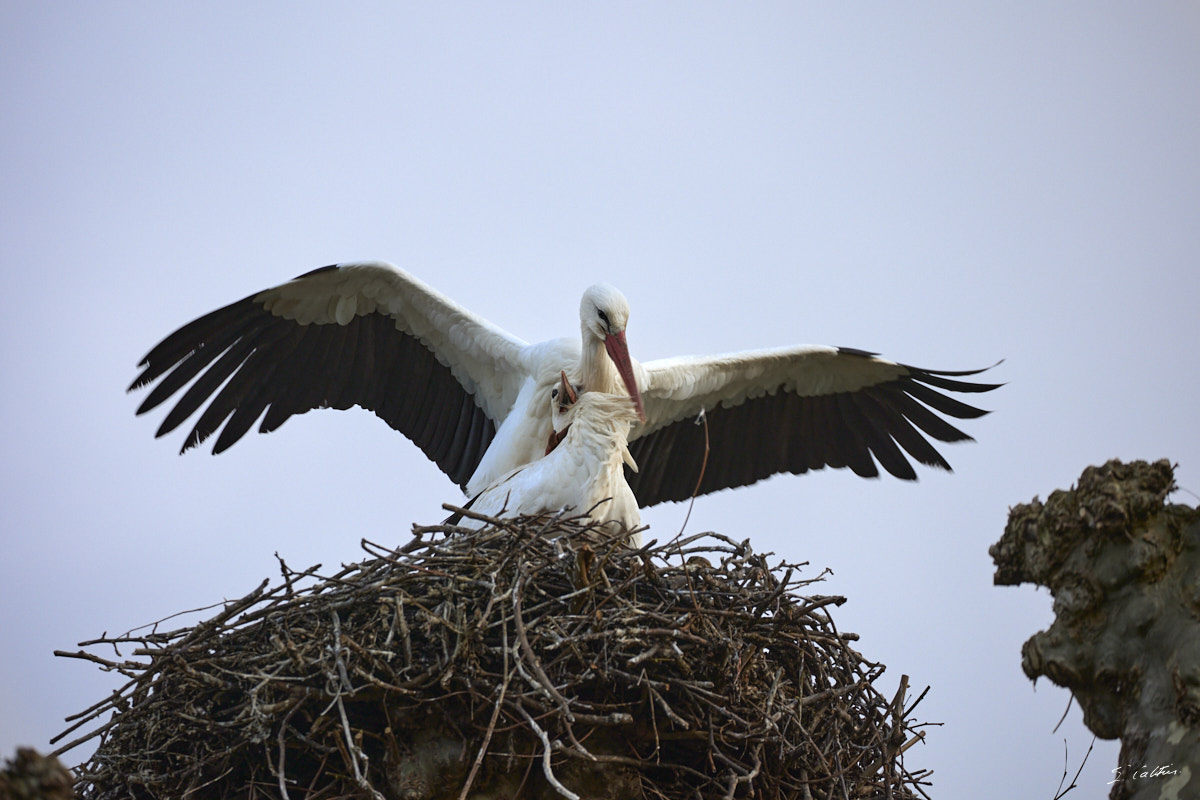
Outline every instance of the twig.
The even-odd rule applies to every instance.
[[[302,704],[301,702],[297,702],[288,712],[280,725],[277,737],[279,752],[278,777],[278,783],[283,800],[291,800],[286,785],[285,771],[286,751],[285,735],[289,721]]]
[[[1096,738],[1094,735],[1092,741],[1075,775],[1072,779],[1070,785],[1065,789],[1061,788],[1064,781],[1065,782],[1068,770],[1068,751],[1066,738],[1064,740],[1064,773],[1059,785],[1059,790],[1056,794],[1053,800],[1059,800],[1070,791],[1077,787],[1077,781],[1094,746]]]
[[[709,435],[706,410],[702,408],[694,422],[697,426],[703,424],[704,436],[704,452],[697,481],[692,493],[684,520],[677,535],[681,535],[686,527],[696,498],[699,492],[706,469],[710,451]]]
[[[459,800],[466,800],[466,799],[485,756],[496,726],[513,673],[509,668],[509,653],[507,627],[502,628],[503,645],[504,681],[500,688],[485,735],[459,796]]]
[[[512,521],[480,513],[468,508],[456,506],[449,503],[443,503],[442,508],[455,514],[459,514],[470,519],[487,523],[489,525],[500,528],[509,528]]]
[[[1056,733],[1066,718],[1072,705],[1074,698],[1074,693],[1068,693],[1068,702],[1061,717],[1052,730],[1052,734]]]
[[[566,720],[572,724],[575,720],[568,702],[556,689],[534,653],[527,636],[521,613],[522,580],[518,577],[513,589],[513,618],[522,655],[526,662],[534,672],[543,688],[549,696],[557,702]]]
[[[547,733],[539,726],[537,722],[523,707],[519,709],[534,732],[541,741],[543,746],[542,755],[542,766],[544,776],[557,793],[568,800],[580,800],[580,796],[569,790],[557,779],[552,770],[551,759],[552,747]]]

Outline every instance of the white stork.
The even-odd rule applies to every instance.
[[[321,268],[213,311],[175,331],[149,352],[130,390],[157,382],[137,411],[144,414],[187,386],[156,432],[164,436],[207,403],[181,449],[185,450],[218,431],[213,453],[229,448],[261,417],[260,432],[271,432],[292,416],[317,408],[366,407],[413,441],[456,483],[472,496],[514,468],[543,456],[552,425],[545,399],[563,372],[586,391],[629,393],[643,420],[631,430],[629,449],[641,470],[628,479],[641,507],[748,484],[780,472],[801,473],[826,466],[847,467],[865,478],[880,474],[873,458],[895,477],[912,480],[917,475],[905,454],[928,466],[951,469],[926,436],[947,443],[971,438],[936,413],[963,420],[988,413],[939,392],[986,392],[998,386],[961,380],[984,370],[951,372],[913,368],[857,349],[804,345],[715,356],[664,359],[641,364],[630,358],[624,337],[630,309],[620,291],[602,284],[587,289],[580,305],[582,340],[562,339],[531,345],[485,321],[391,264],[364,261]],[[705,411],[707,429],[693,423]]]
[[[638,409],[627,395],[592,391],[576,394],[563,371],[559,386],[551,394],[552,423],[555,434],[546,456],[509,472],[470,500],[470,510],[489,516],[535,514],[567,510],[586,515],[603,526],[613,522],[632,534],[627,542],[635,548],[641,546],[639,506],[626,480],[623,465],[628,464],[636,471],[627,451],[629,430],[639,419]],[[481,522],[465,519],[460,523],[467,527],[479,527]]]

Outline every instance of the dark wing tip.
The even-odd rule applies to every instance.
[[[908,364],[900,363],[897,365],[908,371],[910,376],[925,383],[952,391],[966,393],[980,393],[994,390],[1007,384],[1005,383],[982,383],[974,381],[963,381],[954,379],[978,375],[993,369],[1004,363],[1007,360],[1002,358],[989,366],[967,370],[941,370],[915,367]],[[880,354],[875,352],[849,347],[837,347],[838,354],[870,359],[877,358]]]
[[[154,380],[149,374],[149,369],[145,369],[130,383],[125,392],[130,393],[140,389],[150,384]],[[148,366],[148,360],[144,359],[136,366],[143,368]]]
[[[835,348],[839,354],[867,358],[873,358],[879,356],[880,354],[876,352],[864,350],[858,348],[848,347],[839,347],[841,346]]]
[[[985,367],[969,370],[943,370],[923,369],[919,371],[929,374],[953,377],[962,377],[980,374],[995,368],[1006,362],[1006,359],[1002,358],[991,365]],[[996,387],[1004,384],[995,384]]]
[[[315,275],[339,269],[338,264],[331,264],[314,269],[297,276],[292,280],[298,280]]]
[[[955,378],[945,377],[948,373],[930,370],[925,370],[908,367],[911,378],[926,384],[950,391],[962,393],[981,393],[995,390],[1007,384],[1004,383],[981,383],[973,381],[965,381]]]
[[[193,430],[185,439],[179,451],[180,456],[185,454],[188,450],[198,446],[204,441],[204,437],[198,431]],[[156,437],[163,435],[161,432]]]

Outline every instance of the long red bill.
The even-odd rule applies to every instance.
[[[615,365],[635,405],[640,420],[645,423],[646,419],[642,398],[634,374],[624,331],[607,336],[605,340],[605,347],[608,354]]]

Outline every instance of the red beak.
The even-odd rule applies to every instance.
[[[566,398],[570,402],[560,401],[560,405],[567,405],[574,404],[578,399],[577,394],[571,385],[566,375],[565,370],[560,370],[560,389],[562,393],[561,397]]]
[[[646,419],[642,398],[634,376],[624,330],[620,332],[607,336],[605,340],[605,347],[608,354],[615,365],[635,405],[640,420],[645,423]]]

